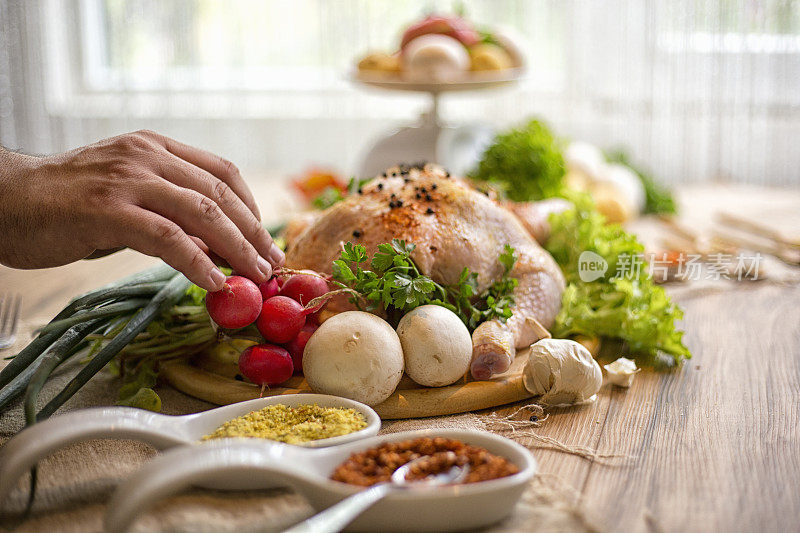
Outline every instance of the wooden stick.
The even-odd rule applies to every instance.
[[[739,216],[724,212],[718,212],[716,215],[717,220],[720,224],[758,236],[774,242],[779,245],[800,250],[800,241],[791,241],[785,238],[779,231],[759,223]]]
[[[748,237],[738,236],[723,232],[718,229],[713,229],[714,238],[724,244],[748,249],[753,251],[765,253],[773,256],[791,265],[795,266],[800,265],[800,252],[787,248],[771,241],[759,241]]]

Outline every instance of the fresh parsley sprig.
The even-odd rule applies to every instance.
[[[516,260],[514,249],[507,244],[498,259],[505,269],[503,275],[483,292],[477,295],[477,275],[465,267],[457,283],[450,286],[444,286],[423,275],[410,256],[417,245],[394,238],[391,243],[381,243],[372,258],[368,257],[364,246],[348,242],[344,246],[339,258],[333,262],[333,277],[340,285],[354,290],[363,296],[367,305],[355,298],[350,299],[360,308],[369,311],[384,309],[392,319],[419,306],[427,304],[442,305],[457,314],[470,330],[474,330],[481,322],[495,318],[505,321],[511,316],[514,302],[513,292],[517,285],[517,280],[509,275]]]

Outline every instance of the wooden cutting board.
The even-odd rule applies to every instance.
[[[445,387],[422,387],[404,375],[394,394],[385,401],[373,407],[382,419],[399,419],[427,417],[454,414],[490,408],[527,399],[532,396],[525,388],[522,382],[522,372],[530,350],[520,350],[509,371],[488,381],[470,381],[466,379]],[[261,388],[254,384],[234,379],[237,369],[232,365],[216,363],[211,359],[202,355],[191,362],[177,361],[166,363],[161,367],[160,376],[175,388],[184,393],[218,405],[224,405],[261,397]],[[264,396],[312,392],[303,376],[294,376],[282,386],[264,391]],[[601,344],[595,339],[577,339],[595,356],[598,352]]]
[[[461,381],[449,386],[433,388],[418,385],[405,376],[392,396],[380,404],[373,407],[382,419],[394,419],[417,418],[452,414],[489,408],[526,399],[532,397],[522,384],[522,369],[527,358],[527,350],[519,354],[508,372],[487,381]],[[227,377],[196,364],[183,361],[164,363],[159,375],[179,391],[212,403],[223,405],[257,398],[262,394],[259,386]],[[313,392],[301,376],[295,376],[281,387],[265,390],[264,396]]]

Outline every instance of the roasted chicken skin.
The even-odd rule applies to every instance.
[[[340,254],[343,244],[349,241],[365,245],[370,256],[376,251],[377,245],[398,238],[417,244],[411,256],[423,274],[444,285],[456,283],[464,267],[478,274],[479,292],[503,274],[503,268],[498,259],[507,243],[516,249],[517,260],[511,274],[518,279],[513,316],[504,323],[498,319],[484,322],[473,333],[473,355],[471,373],[475,379],[483,380],[508,369],[518,347],[525,347],[545,336],[559,309],[565,283],[562,273],[553,259],[536,241],[515,215],[505,207],[435,165],[427,165],[423,169],[396,167],[364,185],[359,194],[351,196],[324,211],[287,244],[286,263],[288,267],[330,273],[332,263]]]

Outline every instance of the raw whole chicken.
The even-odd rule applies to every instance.
[[[518,215],[435,165],[427,165],[423,168],[395,167],[363,186],[360,191],[322,212],[315,218],[292,224],[288,227],[286,263],[288,267],[330,273],[332,262],[339,257],[343,244],[349,241],[365,245],[371,257],[378,245],[399,238],[417,245],[411,256],[422,273],[443,285],[455,284],[465,266],[478,275],[478,292],[482,291],[504,273],[498,258],[507,243],[516,249],[517,260],[510,275],[518,279],[512,316],[504,323],[497,318],[480,324],[472,334],[473,352],[470,370],[474,379],[483,380],[507,371],[515,355],[515,348],[526,347],[544,337],[558,312],[565,283],[562,273],[553,259],[535,240],[530,231],[546,232],[546,216],[552,209],[521,208]],[[525,226],[518,217],[525,218]]]

